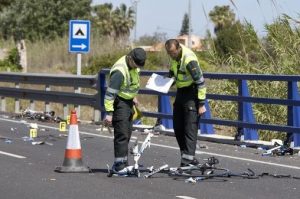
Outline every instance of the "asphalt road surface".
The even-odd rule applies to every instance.
[[[216,178],[205,180],[195,183],[187,183],[181,179],[176,180],[163,173],[159,173],[148,179],[132,177],[107,177],[107,164],[112,165],[113,161],[113,136],[106,131],[102,131],[100,126],[88,124],[79,124],[80,138],[84,164],[91,168],[92,173],[54,173],[55,166],[62,166],[67,140],[67,133],[59,132],[57,123],[38,123],[38,137],[34,141],[47,141],[42,145],[33,145],[31,141],[24,141],[24,137],[29,135],[29,123],[37,123],[37,121],[31,121],[17,120],[2,114],[0,118],[0,160],[1,164],[0,177],[0,199],[7,199],[21,198],[26,199],[40,199],[44,198],[55,199],[80,199],[84,198],[89,199],[111,199],[115,198],[134,199],[146,199],[151,198],[155,199],[180,198],[191,199],[195,198],[204,199],[228,198],[233,199],[248,199],[252,198],[259,199],[268,198],[300,199],[300,179],[290,178],[261,177],[257,179],[245,179],[237,177],[227,178]],[[258,149],[206,142],[200,141],[200,147],[197,151],[197,158],[201,161],[206,158],[213,156],[220,160],[219,166],[227,168],[234,172],[243,172],[250,168],[257,174],[266,173],[281,175],[289,175],[300,178],[300,156],[296,154],[292,156],[265,157],[261,155],[263,151]],[[140,162],[145,168],[152,166],[156,168],[165,164],[175,167],[179,165],[179,151],[174,136],[158,135],[151,139],[151,147],[146,149],[142,155]],[[134,132],[132,141],[136,138],[142,142],[146,135],[140,132]],[[132,156],[129,162],[133,163]]]

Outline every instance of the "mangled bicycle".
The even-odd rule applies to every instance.
[[[171,168],[169,168],[168,172],[169,176],[173,177],[175,179],[186,179],[186,182],[190,182],[193,183],[207,179],[218,178],[222,178],[239,177],[247,179],[257,179],[258,177],[253,170],[249,169],[246,171],[238,173],[233,172],[226,168],[218,167],[219,161],[216,157],[210,157],[206,159],[205,158],[204,162],[197,165],[191,165],[183,167]],[[225,181],[227,180],[222,179]]]
[[[238,173],[233,173],[228,169],[216,166],[219,164],[219,160],[214,157],[210,157],[203,162],[197,165],[192,165],[181,167],[170,167],[166,164],[158,168],[154,169],[151,166],[149,170],[148,168],[148,173],[143,176],[145,178],[149,178],[158,173],[163,173],[167,174],[175,179],[185,178],[190,180],[194,182],[195,181],[214,178],[219,177],[241,177],[243,178],[254,179],[259,177],[250,169],[244,172]],[[108,164],[108,177],[116,176],[129,177],[141,177],[141,174],[138,162],[142,155],[145,149],[150,146],[151,142],[151,138],[153,137],[153,133],[149,132],[145,139],[140,148],[139,147],[137,139],[135,144],[131,151],[134,159],[134,165],[127,166],[124,173],[120,174],[113,173],[111,169],[110,169]]]

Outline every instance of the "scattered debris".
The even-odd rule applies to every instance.
[[[53,146],[53,143],[48,142],[44,141],[32,141],[32,145],[41,145],[46,144],[50,146]]]
[[[189,179],[188,177],[185,181],[185,183],[191,183],[195,184],[197,182],[196,179],[195,179],[191,177]]]
[[[10,144],[12,143],[12,140],[7,138],[5,139],[5,143]]]
[[[292,155],[294,154],[294,150],[291,148],[287,146],[280,144],[277,142],[275,142],[274,145],[274,147],[268,150],[261,155],[264,156],[282,156],[288,154],[288,155]]]
[[[32,145],[40,145],[45,143],[42,141],[32,141]]]
[[[283,145],[283,141],[279,139],[272,139],[271,141],[271,145],[275,146],[276,145]]]
[[[25,137],[22,137],[23,141],[28,142],[29,141],[33,141],[33,138],[27,136],[23,136]]]
[[[48,112],[36,111],[28,109],[25,109],[23,112],[15,116],[17,118],[24,118],[33,120],[44,121],[55,122],[60,123],[58,122],[64,121],[66,121],[59,117],[57,117],[55,116],[55,112],[53,111]]]
[[[29,126],[28,127],[32,129],[38,129],[38,127],[37,123],[29,123]]]
[[[13,128],[12,126],[11,131],[15,132],[17,129],[18,128]]]
[[[164,126],[162,125],[158,125],[154,127],[153,130],[155,132],[156,132],[159,131],[157,132],[161,131],[165,131],[166,130]]]
[[[144,131],[142,132],[147,133],[152,132],[152,129],[144,129]]]
[[[206,145],[197,144],[196,147],[199,149],[208,149],[208,146]]]

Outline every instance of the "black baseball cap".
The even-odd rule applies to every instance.
[[[131,52],[130,50],[129,56],[131,56],[135,63],[136,64],[141,67],[143,67],[145,64],[146,57],[146,53],[144,49],[142,48],[134,48]]]

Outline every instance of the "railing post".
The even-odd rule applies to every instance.
[[[170,102],[170,96],[166,95],[158,95],[158,112],[168,114],[172,114],[172,108]],[[173,129],[173,121],[170,119],[162,119],[160,120],[162,121],[158,122],[166,128],[169,129]]]
[[[100,117],[101,112],[97,109],[94,109],[94,122],[99,122],[101,120]]]
[[[98,75],[96,79],[96,88],[95,88],[97,91],[96,95],[95,93],[96,103],[94,107],[93,106],[94,110],[94,122],[98,122],[101,121],[101,113],[100,109],[101,111],[100,98],[100,73],[98,73]]]
[[[203,123],[202,124],[200,119],[200,121],[200,126],[199,124],[201,134],[213,134],[215,133],[213,127],[213,125],[211,124]],[[206,111],[202,117],[206,119],[211,119],[211,114],[209,104],[207,100],[205,100],[205,103]]]
[[[35,105],[34,100],[30,100],[30,108],[31,110],[35,110]]]
[[[244,115],[243,102],[239,101],[238,104],[238,119],[239,121],[243,121],[244,119]],[[235,136],[235,140],[241,140],[243,135],[244,135],[244,129],[240,127],[237,127],[237,132]],[[238,94],[239,96],[243,96],[243,92],[241,91],[243,91],[242,80],[238,80]]]
[[[6,110],[6,101],[5,97],[1,96],[1,111],[5,112]]]
[[[69,114],[68,105],[67,104],[63,104],[63,119],[66,120],[67,120],[67,118]]]
[[[46,101],[45,104],[45,112],[50,112],[50,103]],[[51,91],[51,89],[49,85],[45,85],[45,89],[46,93],[47,91]]]
[[[98,75],[98,85],[99,83],[98,87],[100,91],[99,90],[100,98],[100,104],[101,118],[99,119],[103,119],[105,115],[104,106],[104,99],[106,90],[105,86],[106,88],[106,77],[105,73],[101,70]]]
[[[16,98],[15,99],[15,113],[19,113],[20,111],[20,100]],[[15,88],[19,89],[20,87],[19,83],[15,83]]]
[[[289,126],[300,127],[300,107],[298,106],[288,106],[288,118],[287,125]],[[299,100],[300,98],[297,85],[297,82],[288,82],[288,99]],[[293,146],[295,147],[299,147],[300,145],[300,134],[299,132],[297,133],[291,133],[287,133],[287,137],[285,141],[285,145],[286,144],[293,142],[294,142]]]
[[[239,120],[242,121],[251,123],[255,123],[256,122],[254,117],[251,103],[247,102],[239,102]],[[243,130],[244,140],[258,140],[259,137],[257,131],[258,130],[246,128]],[[239,95],[248,97],[249,96],[249,92],[246,80],[239,80]],[[243,120],[240,120],[241,119]]]

